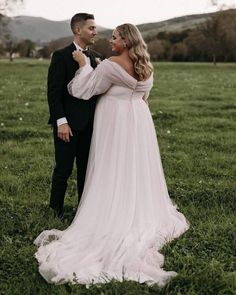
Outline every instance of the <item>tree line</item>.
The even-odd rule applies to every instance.
[[[177,31],[169,32],[165,31],[157,32],[156,34],[148,35],[145,38],[152,61],[190,61],[207,62],[211,61],[215,63],[218,62],[236,62],[236,10],[234,9],[224,11],[220,11],[209,18],[203,23],[192,29],[186,29],[182,31]],[[22,57],[37,57],[50,58],[52,52],[59,48],[61,48],[73,41],[71,37],[58,39],[38,48],[35,43],[30,40],[22,40],[19,42],[14,42],[9,33],[5,35],[5,41],[0,43],[0,54],[8,53],[10,57],[16,52]],[[94,44],[93,49],[101,53],[106,57],[110,57],[112,54],[109,44],[109,40],[106,38],[98,38],[97,42]]]
[[[236,62],[236,10],[229,10],[227,11],[220,11],[205,22],[193,29],[189,29],[179,32],[159,32],[154,36],[147,37],[146,40],[152,60],[181,61],[213,61],[215,64],[217,61],[224,62]]]
[[[187,29],[182,31],[168,32],[158,32],[154,35],[146,36],[145,38],[152,61],[192,61],[207,62],[211,61],[215,63],[218,61],[221,62],[236,62],[236,10],[232,9],[225,11],[220,11],[211,17],[205,22],[192,29]],[[50,42],[41,52],[47,58],[55,49],[62,47],[67,43],[71,42],[71,39],[63,38],[62,39]],[[101,38],[94,44],[93,48],[107,57],[111,56],[111,52],[108,38]]]

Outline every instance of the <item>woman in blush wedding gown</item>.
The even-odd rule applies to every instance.
[[[139,31],[133,24],[123,24],[114,30],[111,42],[113,51],[118,55],[100,63],[94,71],[90,65],[86,64],[83,54],[79,52],[73,52],[74,59],[81,65],[75,77],[68,86],[69,91],[76,97],[87,99],[94,95],[102,94],[97,103],[94,122],[94,126],[84,191],[75,217],[71,225],[64,232],[55,229],[43,231],[35,240],[35,244],[39,247],[35,255],[39,263],[39,270],[42,276],[50,283],[60,284],[68,282],[84,284],[97,283],[105,283],[113,279],[121,281],[124,279],[164,286],[170,278],[177,274],[172,271],[166,271],[162,269],[164,258],[159,251],[163,246],[186,231],[189,226],[185,218],[172,203],[169,197],[163,172],[155,130],[151,115],[146,100],[153,84],[152,66],[143,40]]]

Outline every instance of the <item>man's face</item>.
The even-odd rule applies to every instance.
[[[85,21],[79,26],[79,36],[82,42],[86,45],[90,45],[94,44],[96,35],[97,35],[96,26],[95,22],[93,19],[89,19]]]

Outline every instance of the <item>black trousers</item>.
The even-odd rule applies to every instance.
[[[70,142],[65,142],[57,137],[57,130],[56,126],[53,130],[54,137],[55,155],[55,166],[52,177],[52,181],[50,203],[50,207],[54,209],[58,208],[59,209],[63,208],[68,179],[72,173],[74,161],[76,160],[77,176],[78,204],[79,202],[83,191],[89,152],[90,147],[92,132],[92,124],[86,127],[86,129],[79,131],[72,130],[73,135],[70,139]]]

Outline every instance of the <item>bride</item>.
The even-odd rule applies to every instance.
[[[85,185],[81,201],[72,224],[64,232],[55,229],[43,231],[36,239],[34,243],[39,247],[35,255],[39,263],[39,270],[42,276],[50,283],[59,284],[69,282],[82,284],[99,283],[105,283],[113,279],[121,281],[125,279],[152,284],[156,283],[160,286],[164,286],[170,278],[177,274],[172,271],[166,271],[162,268],[164,260],[163,256],[159,251],[166,244],[186,231],[189,226],[185,218],[172,203],[169,197],[163,172],[155,130],[151,115],[146,101],[153,84],[152,68],[144,41],[137,27],[131,24],[124,24],[117,27],[113,32],[111,41],[112,49],[117,55],[100,63],[95,70],[86,62],[83,54],[78,51],[74,52],[72,57],[81,65],[74,78],[68,85],[69,92],[74,96],[86,100],[95,95],[102,94],[97,104],[94,122],[94,128],[91,145]]]

